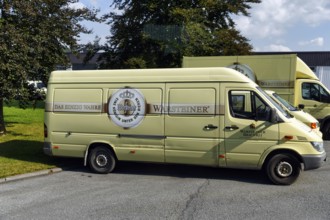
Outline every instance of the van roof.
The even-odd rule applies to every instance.
[[[252,81],[240,73],[230,68],[218,67],[208,67],[206,68],[185,68],[151,69],[137,69],[115,70],[89,70],[67,71],[53,71],[49,79],[49,84],[58,83],[107,83],[114,82],[119,83],[152,82],[198,82],[202,81],[207,82],[221,81],[228,82],[252,82]]]

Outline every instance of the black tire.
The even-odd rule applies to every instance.
[[[326,140],[330,140],[330,122],[327,122],[324,127],[323,132],[322,130],[323,134],[323,139]]]
[[[266,166],[266,172],[268,177],[274,184],[281,185],[289,185],[296,181],[296,180],[299,176],[301,171],[301,167],[299,161],[294,157],[288,154],[277,154],[272,157],[268,162]]]
[[[116,165],[116,159],[114,155],[111,150],[106,147],[100,146],[101,147],[96,147],[92,149],[89,155],[88,160],[89,165],[92,171],[97,172],[95,173],[100,173],[104,174],[109,173],[113,171]]]

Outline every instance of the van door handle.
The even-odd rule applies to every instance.
[[[224,128],[231,131],[236,130],[240,128],[235,125],[231,125],[233,126],[227,126]]]
[[[209,125],[204,126],[203,130],[208,131],[213,130],[218,128],[218,126],[215,126],[211,124],[207,124]]]

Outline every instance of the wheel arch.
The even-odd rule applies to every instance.
[[[87,166],[87,161],[89,154],[91,151],[92,150],[97,147],[105,147],[111,151],[115,157],[116,160],[118,161],[118,160],[117,156],[113,147],[110,143],[99,141],[95,142],[94,142],[88,145],[85,152],[84,161],[84,166]]]
[[[294,151],[295,150],[287,149],[277,149],[268,153],[260,163],[261,164],[261,169],[263,169],[264,170],[268,163],[270,159],[274,156],[278,154],[285,154],[290,155],[294,157],[298,160],[300,164],[303,164],[303,160],[300,154]],[[301,168],[302,170],[302,167]]]

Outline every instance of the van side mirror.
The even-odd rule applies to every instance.
[[[304,110],[305,105],[304,104],[300,104],[299,103],[298,108],[302,110],[303,108]]]
[[[270,112],[269,121],[269,122],[273,123],[273,124],[278,122],[278,118],[276,109],[275,108],[271,108]]]

